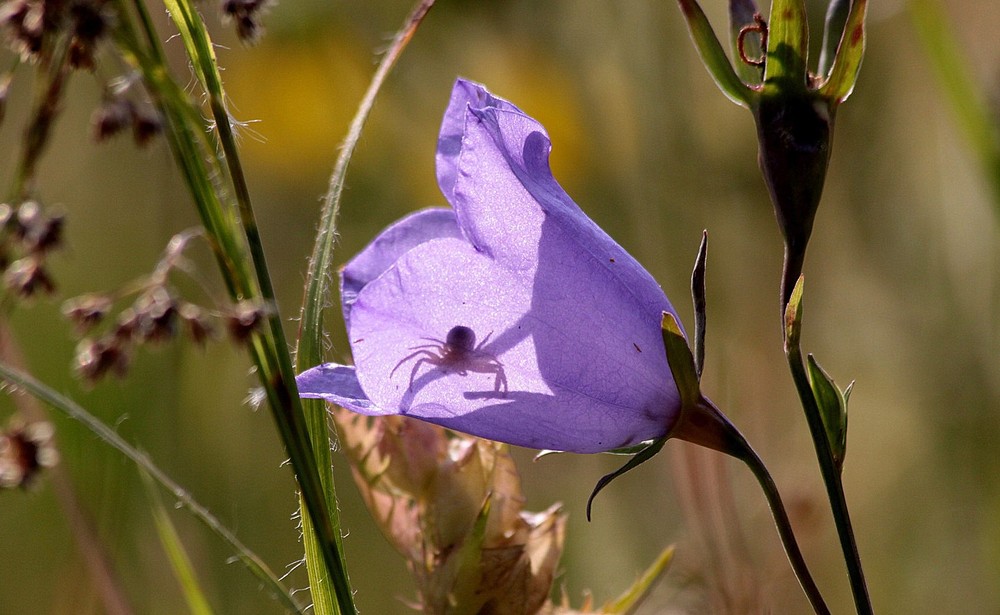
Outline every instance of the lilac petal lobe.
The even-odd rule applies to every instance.
[[[354,367],[341,365],[333,363],[327,363],[308,369],[296,377],[296,383],[299,390],[300,397],[320,399],[362,414],[373,415],[387,414],[377,408],[365,394],[361,387]]]
[[[656,350],[658,311],[653,314],[652,325],[637,333],[634,320],[617,313],[592,314],[586,307],[604,294],[602,287],[588,288],[582,281],[583,294],[567,293],[549,278],[580,273],[571,266],[540,271],[542,282],[523,271],[509,269],[462,240],[440,239],[427,242],[405,253],[395,265],[361,291],[353,307],[350,334],[360,385],[376,406],[480,436],[529,447],[584,452],[618,448],[663,435],[676,417],[677,401],[663,353]],[[460,324],[476,334],[476,348],[456,361],[448,360],[447,333]],[[647,346],[647,353],[637,352],[637,342]]]
[[[633,295],[634,302],[656,316],[652,317],[657,323],[661,311],[675,312],[652,276],[630,255],[588,217],[565,192],[552,175],[549,163],[550,142],[541,125],[518,111],[490,108],[480,110],[470,109],[460,162],[461,167],[452,202],[464,232],[478,249],[517,268],[524,268],[545,256],[541,252],[551,252],[562,259],[571,259],[574,267],[585,261],[617,282],[618,292]],[[560,243],[558,249],[548,250],[541,248],[543,223],[546,243]]]
[[[448,106],[444,115],[438,141],[436,160],[437,175],[439,186],[446,197],[450,202],[457,171],[457,160],[460,152],[466,119],[466,109],[471,106],[475,108],[494,107],[517,110],[515,106],[505,100],[495,97],[482,85],[459,78],[454,84]]]
[[[341,295],[345,324],[350,322],[350,310],[360,290],[368,283],[380,275],[394,263],[403,254],[414,247],[429,240],[444,237],[461,237],[454,211],[447,208],[427,208],[413,213],[401,219],[381,232],[371,243],[345,265],[341,273]]]

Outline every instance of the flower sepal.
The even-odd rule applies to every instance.
[[[681,409],[679,418],[667,436],[691,442],[742,459],[747,453],[747,443],[741,434],[728,419],[700,390],[700,376],[696,368],[693,354],[673,314],[664,313],[662,320],[662,332],[669,365],[681,396]]]
[[[811,387],[818,406],[830,445],[834,462],[838,470],[842,472],[844,460],[846,455],[846,445],[848,414],[848,401],[854,384],[853,380],[843,391],[836,385],[833,379],[818,363],[814,356],[810,352],[807,356],[807,364]]]

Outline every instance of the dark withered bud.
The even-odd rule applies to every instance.
[[[46,422],[37,422],[25,425],[17,421],[12,421],[6,430],[0,431],[0,488],[27,488],[43,469],[54,466],[58,461],[58,454],[52,442],[54,430],[51,424]]]
[[[38,253],[44,253],[62,246],[62,232],[65,222],[64,216],[60,215],[47,216],[40,224],[34,228],[32,233],[28,237],[29,241],[27,247],[30,251]]]
[[[130,362],[130,356],[127,348],[120,340],[113,336],[101,340],[86,339],[82,340],[77,348],[74,367],[77,374],[89,382],[93,383],[99,380],[109,373],[112,373],[119,377],[124,377],[127,373]]]
[[[62,311],[65,317],[74,323],[79,333],[85,333],[98,324],[103,321],[112,306],[112,299],[99,295],[85,295],[68,300],[63,304]]]
[[[235,22],[237,34],[241,41],[247,44],[254,44],[264,32],[259,20],[264,10],[269,4],[268,0],[223,0],[221,6],[224,18]]]
[[[162,132],[163,126],[162,122],[158,114],[152,110],[140,110],[133,108],[132,125],[133,137],[136,145],[142,147],[146,146],[151,140]]]
[[[33,297],[40,293],[50,294],[55,291],[55,285],[37,256],[27,256],[13,262],[4,272],[3,281],[6,288],[20,296],[26,298]]]
[[[215,331],[208,314],[199,306],[185,302],[179,307],[178,314],[183,323],[188,334],[195,343],[203,346],[207,340],[214,336]]]
[[[176,332],[176,321],[178,305],[177,301],[165,287],[157,286],[139,296],[134,304],[133,308],[139,320],[138,335],[141,340],[149,342],[158,342],[165,341],[173,337]]]
[[[98,142],[104,141],[111,137],[116,135],[133,124],[134,111],[133,104],[127,99],[120,97],[113,97],[104,100],[91,116],[91,121],[93,128],[93,138]]]
[[[43,220],[44,216],[40,204],[32,200],[23,201],[17,208],[13,221],[13,233],[20,239],[25,239]]]
[[[9,30],[9,45],[14,52],[21,56],[22,60],[27,62],[36,60],[42,48],[44,29],[45,6],[40,0],[10,0],[0,5],[0,27],[4,27]]]
[[[268,311],[263,307],[248,301],[243,301],[234,306],[225,316],[225,320],[228,332],[233,340],[241,343],[246,341],[252,334],[260,329],[268,315]]]

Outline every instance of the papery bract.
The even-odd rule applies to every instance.
[[[552,177],[548,161],[550,142],[543,126],[509,103],[491,95],[483,87],[460,79],[455,85],[439,138],[437,157],[438,184],[454,209],[434,208],[413,213],[389,227],[343,269],[341,285],[343,309],[355,366],[327,364],[309,370],[297,378],[301,396],[324,399],[365,415],[407,415],[481,437],[527,447],[587,453],[605,451],[664,436],[678,419],[679,399],[663,350],[660,326],[662,312],[675,312],[652,276],[580,210]]]

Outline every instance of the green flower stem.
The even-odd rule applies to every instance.
[[[871,615],[873,611],[844,492],[841,474],[835,462],[826,431],[808,377],[797,339],[786,340],[786,354],[793,379],[804,410],[811,436],[813,440],[823,479],[825,484],[847,569],[858,615]]]
[[[669,436],[674,437],[719,451],[738,459],[747,465],[762,488],[787,557],[803,591],[817,615],[829,615],[830,611],[814,581],[799,547],[776,485],[763,462],[741,433],[713,403],[699,394],[699,399],[682,411],[682,417]],[[694,373],[693,364],[685,370]],[[671,368],[677,377],[676,367],[671,363]]]
[[[329,274],[334,268],[333,257],[340,200],[348,166],[379,92],[386,78],[435,0],[418,0],[381,61],[359,106],[340,149],[323,203],[317,235],[309,263],[301,312],[295,357],[296,373],[323,362],[324,339],[323,316],[329,302]],[[301,400],[311,435],[313,454],[320,468],[332,468],[332,460],[326,403],[320,400]],[[307,508],[303,506],[302,523],[307,561],[316,557],[317,543],[310,539],[313,520]],[[307,565],[313,595],[330,593],[328,576],[318,573],[313,565]],[[331,615],[332,611],[323,608],[323,601],[316,600],[316,614]],[[320,478],[331,486],[327,494],[332,494],[333,475],[325,471]],[[336,513],[336,501],[327,501],[330,509]]]
[[[785,243],[781,282],[780,289],[780,304],[782,317],[784,317],[788,304],[797,281],[802,276],[806,250],[805,245],[800,242],[793,243],[786,240]]]
[[[829,615],[830,612],[821,595],[817,586],[811,576],[798,545],[789,519],[776,485],[763,462],[752,448],[746,443],[745,454],[739,457],[749,468],[759,483],[766,498],[787,557],[800,584],[817,615]]]
[[[271,594],[289,611],[300,614],[304,612],[278,578],[257,555],[248,548],[204,507],[194,500],[192,496],[151,461],[148,456],[131,445],[116,432],[71,399],[57,392],[26,373],[0,362],[0,379],[5,381],[39,399],[68,417],[81,423],[103,441],[120,452],[138,466],[163,488],[169,492],[177,501],[212,532],[231,547],[239,559],[264,585]]]

